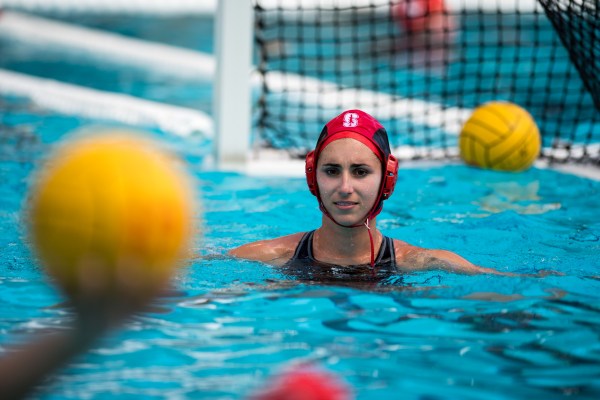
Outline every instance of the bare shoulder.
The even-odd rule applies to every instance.
[[[407,271],[433,270],[438,269],[445,270],[451,272],[466,274],[488,274],[513,275],[509,273],[503,273],[494,269],[477,266],[456,253],[447,250],[429,249],[411,245],[405,242],[394,239],[394,247],[396,255],[396,260],[398,268]]]
[[[413,245],[398,239],[393,240],[396,257],[397,262],[401,262],[408,258],[410,258],[416,254],[429,250],[424,248]]]
[[[263,262],[277,266],[282,265],[291,258],[298,244],[304,233],[301,232],[290,235],[284,236],[278,238],[265,240],[249,243],[233,249],[228,252],[229,255],[239,258]]]

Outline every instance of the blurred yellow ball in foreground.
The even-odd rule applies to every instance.
[[[156,144],[138,135],[110,132],[68,142],[54,152],[39,173],[30,194],[29,212],[31,240],[40,260],[64,291],[71,296],[85,296],[84,291],[92,289],[105,295],[109,292],[130,292],[131,297],[150,297],[166,286],[175,268],[186,254],[192,236],[195,207],[191,181],[172,157],[159,149]]]
[[[484,168],[505,171],[521,171],[530,167],[540,153],[541,141],[538,128],[532,116],[524,109],[512,103],[499,101],[487,103],[475,109],[463,127],[459,138],[460,156],[468,164]]]

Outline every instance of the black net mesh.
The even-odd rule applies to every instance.
[[[324,123],[345,109],[360,108],[372,114],[386,126],[396,154],[401,158],[424,159],[452,158],[457,156],[458,133],[474,108],[488,101],[497,100],[511,101],[527,109],[537,121],[543,140],[543,157],[553,160],[600,163],[600,118],[598,72],[598,57],[600,50],[597,0],[514,1],[496,0],[444,1],[438,0],[349,0],[343,1],[255,0],[257,61],[261,82],[255,118],[258,146],[285,150],[299,157],[312,148]]]

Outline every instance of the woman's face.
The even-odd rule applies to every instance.
[[[374,205],[377,198],[382,178],[382,166],[376,155],[364,144],[354,139],[344,138],[332,142],[320,153],[317,165],[317,182],[322,202],[325,208],[337,223],[346,226],[350,226],[364,222],[365,218]]]

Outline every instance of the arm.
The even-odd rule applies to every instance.
[[[251,243],[240,246],[229,251],[228,254],[234,257],[250,260],[263,262],[275,266],[282,266],[292,257],[295,249],[303,234],[304,233],[298,233],[270,240],[265,240]]]
[[[394,240],[394,248],[396,252],[396,262],[400,268],[410,271],[422,271],[440,269],[446,271],[462,274],[472,275],[479,274],[490,274],[508,276],[519,276],[510,272],[503,272],[490,268],[480,267],[472,263],[455,253],[445,250],[435,250],[414,246],[399,240]]]
[[[559,276],[564,275],[563,273],[545,269],[537,271],[536,273],[526,274],[499,271],[492,268],[481,267],[473,264],[457,254],[446,250],[434,250],[421,248],[401,242],[402,246],[399,250],[397,245],[396,248],[397,260],[398,266],[409,271],[422,270],[432,270],[439,269],[455,273],[459,273],[472,275],[477,274],[489,274],[513,277],[532,277],[541,278],[552,275]]]
[[[6,346],[0,354],[0,398],[5,399],[15,399],[28,398],[74,358],[88,350],[107,332],[120,326],[137,312],[146,310],[150,305],[155,293],[147,289],[152,284],[153,274],[137,274],[131,277],[137,282],[134,286],[124,280],[117,283],[111,281],[113,272],[102,264],[91,263],[80,270],[89,274],[82,274],[77,290],[70,295],[68,303],[74,312],[74,321],[66,328],[37,334],[20,345]]]
[[[439,269],[455,273],[470,274],[490,274],[508,276],[519,276],[518,274],[507,272],[503,272],[490,268],[480,267],[472,263],[455,253],[444,250],[434,250],[421,248],[414,246],[407,245],[396,253],[399,254],[397,262],[400,267],[409,270],[430,270]]]
[[[114,324],[119,324],[115,321],[99,318],[98,314],[91,313],[87,315],[79,315],[72,325],[68,328],[38,335],[27,343],[7,348],[4,354],[0,355],[0,392],[5,399],[15,399],[28,398],[45,382],[78,355],[86,351]]]

